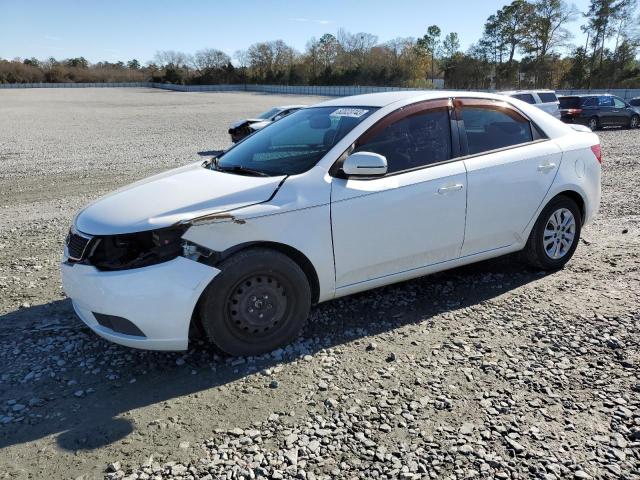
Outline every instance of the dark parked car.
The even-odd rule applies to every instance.
[[[634,107],[639,107],[640,109],[640,97],[637,97],[632,99],[628,102]]]
[[[579,95],[563,96],[559,97],[561,118],[566,123],[576,123],[585,125],[594,130],[608,126],[619,126],[629,128],[637,128],[640,123],[640,109],[631,105],[620,98],[609,94],[590,94],[586,95]]]

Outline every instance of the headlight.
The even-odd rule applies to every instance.
[[[188,227],[181,226],[136,233],[93,237],[95,246],[89,255],[82,262],[92,265],[101,270],[120,270],[143,267],[171,260],[182,254],[182,236]]]
[[[172,260],[179,256],[195,261],[211,264],[217,261],[218,253],[194,243],[181,239],[189,225],[181,225],[156,230],[127,234],[96,236],[90,237],[70,232],[66,240],[69,253],[68,263],[77,263],[91,265],[100,270],[113,271],[144,267]],[[74,255],[75,251],[84,253]]]

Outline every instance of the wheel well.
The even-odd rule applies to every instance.
[[[554,199],[560,196],[565,196],[571,198],[577,205],[580,211],[581,217],[581,223],[583,223],[586,215],[585,203],[583,197],[577,192],[572,190],[568,190],[560,193],[554,197]]]
[[[250,242],[231,249],[226,253],[225,257],[229,256],[243,250],[255,247],[263,247],[278,251],[292,259],[303,271],[308,279],[311,290],[312,298],[312,303],[317,303],[320,291],[319,279],[315,268],[309,259],[300,251],[288,245],[275,242]]]

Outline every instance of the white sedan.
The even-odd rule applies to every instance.
[[[78,315],[96,333],[112,341],[133,347],[166,350],[187,349],[190,331],[200,331],[220,349],[234,355],[255,355],[270,351],[295,339],[306,321],[312,304],[518,251],[528,263],[542,270],[563,268],[578,246],[581,229],[596,214],[600,199],[601,152],[598,137],[581,126],[568,126],[525,102],[482,92],[386,92],[335,99],[298,111],[270,125],[210,161],[175,169],[133,184],[92,203],[77,215],[67,239],[62,266],[63,285]]]
[[[306,105],[284,105],[286,106],[274,107],[260,114],[254,118],[250,118],[236,122],[229,127],[228,133],[230,134],[232,142],[235,143],[241,140],[247,136],[284,117],[302,108],[306,108]]]

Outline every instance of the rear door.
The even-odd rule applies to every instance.
[[[467,213],[465,235],[461,256],[466,256],[508,246],[522,241],[525,230],[547,193],[559,168],[562,157],[560,147],[543,137],[542,133],[520,112],[507,103],[480,99],[459,99],[455,103],[461,134],[462,146],[467,174]]]

